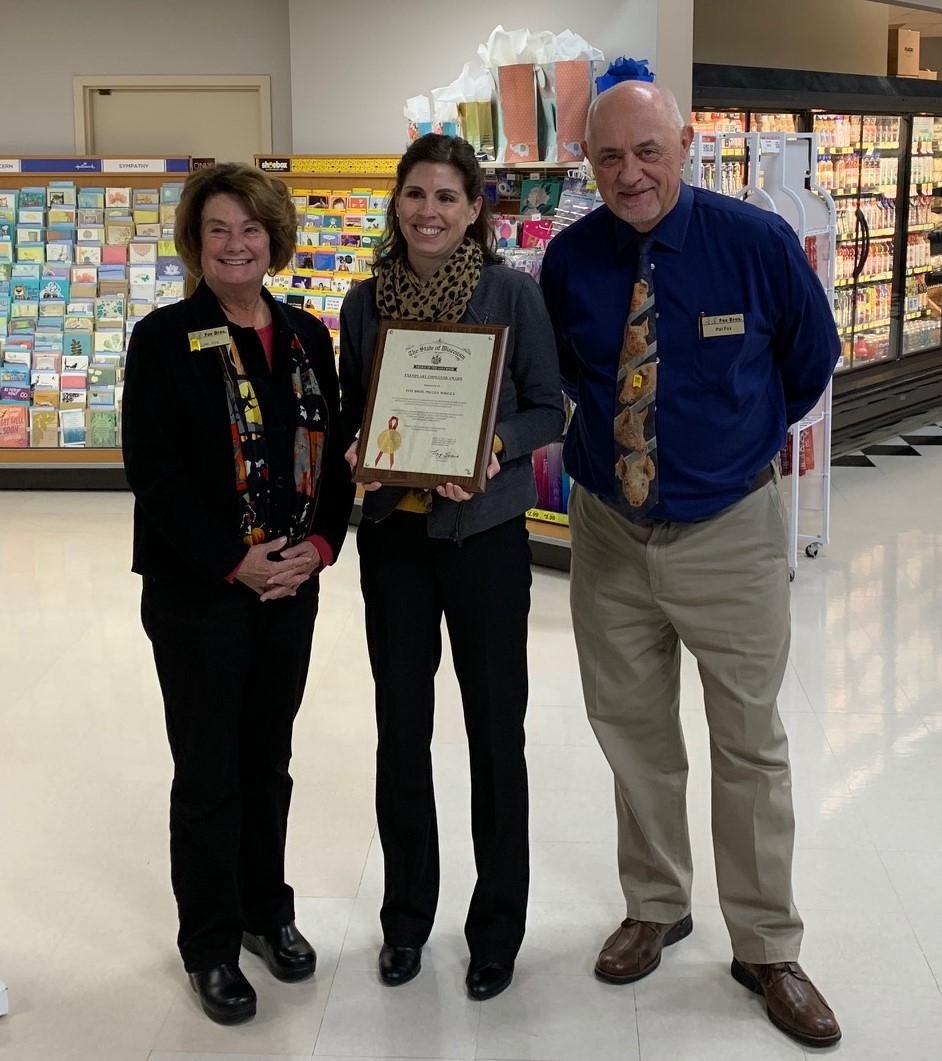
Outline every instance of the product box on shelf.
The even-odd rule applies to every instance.
[[[893,26],[889,27],[887,71],[890,76],[902,76],[919,77],[920,65],[920,33],[916,30],[909,29],[903,26]]]

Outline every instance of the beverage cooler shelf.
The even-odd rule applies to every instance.
[[[862,332],[870,332],[888,328],[891,322],[889,318],[865,323],[859,321],[854,325],[846,325],[839,328],[839,333],[843,336],[848,336],[855,332],[858,334]]]
[[[868,284],[885,282],[892,279],[892,272],[884,272],[860,277],[856,280],[852,277],[835,280],[835,287],[850,287],[855,285],[860,286]]]
[[[875,150],[885,151],[898,151],[900,146],[898,142],[885,142],[874,144],[867,143],[863,144],[858,143],[840,147],[832,146],[819,146],[818,154],[820,155],[869,153]]]
[[[868,198],[881,197],[890,199],[895,198],[897,191],[896,186],[885,186],[874,188],[845,191],[841,190],[830,190],[829,193],[834,199],[857,198]],[[931,194],[927,192],[923,194]]]
[[[881,229],[871,229],[870,234],[871,238],[886,237],[890,237],[894,235],[896,229],[888,228]],[[852,242],[860,237],[855,233],[846,235],[838,235],[836,241],[839,243],[848,242]]]

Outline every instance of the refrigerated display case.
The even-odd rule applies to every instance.
[[[905,282],[902,333],[902,356],[906,356],[942,345],[942,310],[938,296],[942,288],[932,282],[939,273],[938,266],[942,251],[942,217],[936,211],[935,190],[942,182],[942,118],[929,115],[914,115],[912,119],[909,190],[909,222],[905,256]]]
[[[731,195],[746,183],[747,158],[746,151],[746,140],[736,135],[747,131],[747,115],[743,112],[727,111],[723,112],[702,112],[694,113],[691,120],[695,133],[701,134],[702,143],[695,163],[697,170],[696,183]],[[715,148],[717,134],[721,141],[720,149]],[[687,179],[694,179],[692,172]]]
[[[942,407],[942,83],[925,80],[694,64],[693,113],[740,121],[743,131],[816,132],[818,141],[817,182],[832,194],[837,206],[835,310],[842,337],[842,357],[834,378],[833,438],[843,451]]]
[[[897,237],[897,203],[900,157],[900,118],[886,115],[814,112],[810,118],[818,140],[818,182],[829,190],[838,207],[836,314],[842,341],[842,352],[838,372],[861,366],[893,357],[891,334],[894,291],[894,242]]]

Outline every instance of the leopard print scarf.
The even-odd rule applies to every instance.
[[[462,318],[472,295],[479,281],[483,264],[483,252],[479,244],[467,236],[461,245],[439,268],[427,283],[423,283],[410,269],[405,258],[399,258],[380,264],[377,277],[376,300],[380,318],[457,323]]]

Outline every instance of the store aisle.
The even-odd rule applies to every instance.
[[[600,943],[623,915],[616,873],[610,775],[583,717],[563,574],[536,569],[533,598],[531,707],[528,724],[532,804],[532,898],[530,926],[512,989],[480,1005],[465,999],[462,920],[472,881],[466,757],[455,681],[443,665],[435,748],[443,858],[441,911],[417,981],[391,991],[375,975],[382,870],[372,811],[373,725],[353,539],[325,581],[311,676],[297,732],[289,868],[298,896],[298,922],[320,953],[315,982],[280,985],[248,954],[242,964],[259,993],[259,1016],[252,1024],[222,1029],[201,1015],[174,950],[175,919],[168,878],[166,808],[170,768],[153,665],[138,620],[138,580],[128,572],[131,498],[124,494],[1,493],[0,512],[0,976],[9,986],[11,1014],[0,1019],[0,1055],[7,1061],[169,1061],[400,1058],[554,1061],[743,1061],[800,1058],[804,1052],[767,1023],[759,1000],[731,981],[708,840],[708,744],[694,667],[685,660],[684,717],[692,766],[689,797],[696,866],[694,935],[666,952],[661,970],[633,987],[603,986],[590,972]],[[942,1034],[942,445],[915,446],[918,456],[871,455],[872,466],[834,468],[833,541],[815,561],[802,560],[793,589],[794,643],[781,706],[792,747],[798,822],[795,893],[808,927],[802,961],[833,1003],[846,1035],[836,1054],[848,1059],[935,1059]]]

